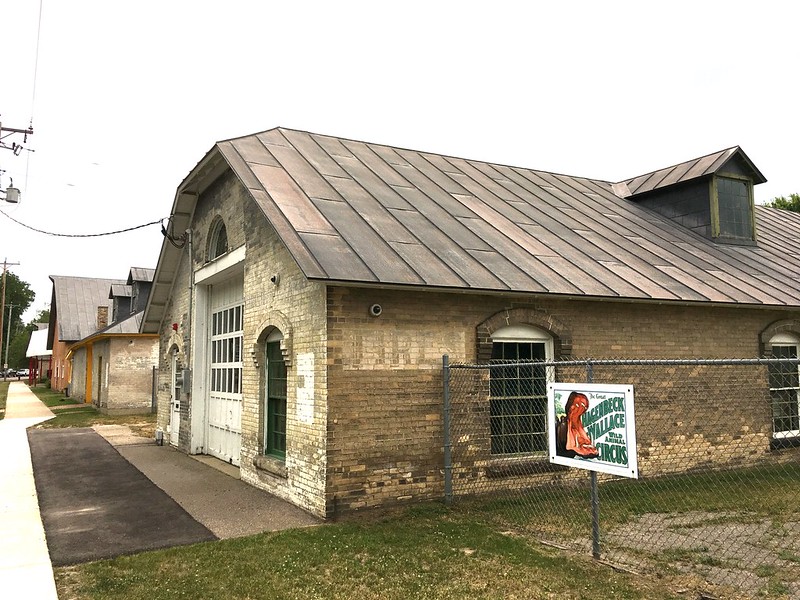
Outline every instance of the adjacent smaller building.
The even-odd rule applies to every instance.
[[[51,311],[51,329],[56,330],[48,337],[49,345],[53,350],[55,371],[51,385],[52,389],[64,390],[73,398],[94,405],[103,412],[114,414],[145,412],[152,408],[154,369],[158,360],[158,339],[156,335],[139,333],[143,309],[150,291],[154,270],[134,267],[130,269],[127,280],[76,278],[52,276],[54,287]]]
[[[31,336],[27,347],[26,356],[29,360],[29,369],[28,384],[32,385],[42,379],[51,377],[51,370],[52,350],[47,350],[48,331],[48,327],[46,323],[37,323],[38,329],[31,332]]]
[[[72,379],[70,384],[71,394],[75,399],[94,404],[101,412],[112,414],[141,413],[152,409],[154,368],[158,361],[158,339],[156,335],[138,333],[142,315],[140,311],[91,335],[72,346],[70,356]]]
[[[52,365],[51,388],[58,391],[71,392],[67,388],[71,379],[71,375],[68,354],[71,347],[79,341],[108,326],[109,318],[112,313],[112,301],[109,297],[109,289],[114,285],[126,285],[126,280],[51,275],[50,278],[53,284],[48,332],[47,349],[52,351]]]

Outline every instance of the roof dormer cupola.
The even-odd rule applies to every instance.
[[[752,245],[756,244],[756,229],[753,186],[767,181],[738,146],[612,185],[615,192],[620,197],[629,199],[660,214],[682,226],[718,243]]]

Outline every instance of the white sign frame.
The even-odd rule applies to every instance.
[[[548,436],[549,458],[551,463],[630,478],[638,478],[638,461],[636,439],[633,385],[555,382],[548,384]],[[571,426],[565,414],[565,408],[572,395],[570,410],[574,414]],[[572,439],[572,451],[564,446],[564,439]],[[557,434],[560,425],[562,434],[560,445]],[[579,419],[580,425],[574,423]]]

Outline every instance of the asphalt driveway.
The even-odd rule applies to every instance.
[[[115,448],[91,428],[68,429],[29,429],[28,434],[39,505],[52,564],[58,566],[79,563],[160,548],[213,540],[218,538],[117,452]]]
[[[206,456],[192,457],[169,446],[159,446],[151,439],[132,435],[128,427],[116,425],[97,425],[91,428],[51,429],[28,429],[28,436],[39,507],[52,563],[59,566],[84,562],[154,549],[320,524],[320,520],[291,504],[240,480],[238,468]]]

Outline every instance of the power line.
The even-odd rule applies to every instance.
[[[123,229],[107,232],[87,234],[71,234],[51,232],[39,229],[23,223],[1,210],[0,213],[12,221],[23,227],[35,232],[55,237],[78,238],[88,238],[114,235],[128,232],[157,224],[161,224],[164,220],[163,218],[147,223]]]
[[[35,109],[36,92],[37,88],[38,72],[38,66],[40,50],[41,26],[42,16],[43,0],[40,0],[39,5],[39,10],[37,26],[36,48],[35,55],[33,81],[30,116],[30,127],[32,130],[33,124],[33,117]],[[25,188],[27,191],[31,151],[26,155],[25,178]]]
[[[37,31],[36,46],[34,67],[33,88],[31,102],[31,126],[33,119],[33,114],[35,107],[36,90],[38,71],[38,65],[40,45],[42,10],[42,0],[40,0],[39,7],[39,11],[37,27]]]

